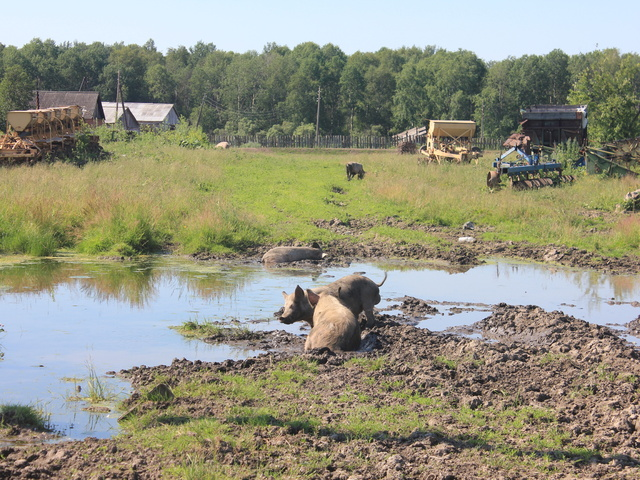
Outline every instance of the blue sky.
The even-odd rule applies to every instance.
[[[225,1],[185,0],[112,0],[104,2],[33,0],[24,4],[3,9],[0,43],[20,47],[34,38],[51,39],[58,43],[66,42],[143,44],[152,38],[158,50],[165,54],[169,48],[190,47],[201,41],[214,44],[220,50],[242,53],[252,50],[261,52],[265,45],[272,42],[290,47],[309,41],[322,45],[332,43],[349,55],[357,51],[374,52],[382,48],[421,47],[432,45],[449,50],[467,49],[488,61],[535,54],[542,55],[558,48],[570,55],[608,48],[617,48],[623,53],[640,51],[640,1],[564,0],[534,0],[530,2],[478,0],[453,0],[397,2],[376,0],[321,0],[315,3],[296,0],[229,0]]]

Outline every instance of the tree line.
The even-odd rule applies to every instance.
[[[144,44],[60,43],[36,38],[22,47],[0,45],[0,128],[4,127],[7,110],[28,108],[35,90],[97,90],[104,101],[115,101],[119,74],[123,100],[133,102],[173,103],[179,114],[208,133],[246,135],[310,135],[318,131],[324,135],[391,135],[413,127],[426,125],[429,119],[475,120],[482,136],[504,138],[517,129],[521,108],[539,104],[587,104],[589,108],[589,136],[592,141],[599,142],[640,136],[640,56],[636,53],[622,53],[616,49],[597,50],[570,56],[557,49],[545,55],[528,55],[487,62],[468,50],[449,51],[435,46],[388,49],[347,55],[334,44],[318,45],[309,41],[291,48],[270,43],[260,52],[235,53],[218,50],[214,44],[200,42],[191,47],[180,46],[160,53],[151,39]]]

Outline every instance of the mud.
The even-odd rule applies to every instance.
[[[373,243],[336,240],[320,246],[328,257],[319,261],[293,262],[297,263],[314,263],[320,265],[340,265],[354,261],[366,259],[401,259],[405,261],[422,261],[437,262],[464,270],[483,263],[483,258],[492,257],[518,259],[540,263],[595,270],[611,274],[629,274],[634,275],[640,272],[640,255],[628,255],[620,257],[608,257],[584,250],[560,245],[538,245],[525,242],[503,241],[485,241],[480,238],[483,232],[491,231],[489,227],[478,226],[469,222],[458,229],[404,222],[394,217],[388,217],[381,223],[397,228],[421,231],[440,240],[437,245],[424,245],[378,241]],[[337,219],[315,221],[315,226],[357,239],[359,234],[382,222],[364,219],[353,219],[348,224]],[[245,261],[257,262],[265,252],[279,244],[248,248],[240,258]],[[207,261],[229,257],[205,254],[196,256],[198,260]],[[287,246],[308,246],[300,243]],[[465,237],[473,240],[461,242]]]
[[[336,480],[393,479],[453,480],[458,479],[640,479],[640,352],[621,335],[640,333],[640,316],[621,330],[590,324],[557,311],[549,312],[535,306],[469,304],[466,308],[487,311],[486,319],[472,325],[438,333],[413,326],[418,321],[439,314],[438,304],[403,296],[385,311],[377,311],[378,326],[365,332],[362,350],[338,355],[325,351],[303,352],[304,336],[277,331],[234,342],[266,350],[266,354],[244,360],[213,363],[175,359],[171,365],[141,366],[121,371],[118,375],[131,381],[136,391],[125,403],[123,417],[157,416],[170,406],[182,411],[179,426],[200,418],[215,418],[240,435],[243,427],[229,415],[236,402],[232,396],[179,396],[151,401],[142,393],[157,385],[158,379],[173,391],[185,382],[219,382],[223,373],[263,381],[265,395],[286,404],[289,411],[311,412],[318,421],[312,428],[276,419],[254,431],[253,449],[242,442],[232,443],[216,438],[203,438],[187,456],[207,461],[212,472],[225,468],[243,468],[235,478],[302,478]],[[0,479],[146,479],[169,478],[167,469],[184,462],[187,453],[167,451],[152,442],[140,446],[126,433],[115,439],[44,443],[39,435],[12,427],[0,432],[15,441],[0,448]],[[561,246],[538,246],[513,242],[456,244],[457,237],[474,235],[469,231],[449,232],[437,231],[451,240],[452,249],[389,244],[361,245],[338,242],[323,247],[330,255],[328,262],[347,262],[354,259],[399,257],[409,260],[441,260],[463,267],[480,263],[483,256],[504,256],[615,273],[638,274],[638,257],[608,258]],[[312,381],[285,397],[269,379],[277,369],[294,359],[303,359],[317,365]],[[345,427],[352,412],[375,412],[382,409],[399,411],[397,422],[389,422],[364,434],[355,435]],[[332,221],[320,225],[344,233],[364,227]],[[352,359],[380,361],[379,369],[368,368]],[[400,426],[404,418],[418,419],[410,432]],[[260,248],[246,259],[253,262],[268,248]],[[14,442],[25,435],[30,442],[24,445]],[[310,463],[309,456],[324,458],[323,462]]]
[[[630,479],[640,476],[640,409],[637,405],[640,385],[640,356],[637,349],[609,328],[590,324],[558,312],[547,312],[535,306],[495,305],[485,320],[455,331],[435,333],[409,325],[406,319],[433,314],[435,308],[407,296],[397,306],[403,313],[395,317],[379,312],[379,326],[367,332],[364,351],[335,355],[325,351],[303,354],[304,337],[280,331],[264,334],[263,338],[245,340],[250,344],[272,349],[271,353],[240,361],[213,363],[176,360],[169,366],[137,367],[119,373],[139,391],[147,390],[160,378],[173,389],[187,380],[210,382],[219,374],[233,374],[255,379],[267,379],[276,367],[296,356],[314,360],[318,366],[317,376],[296,395],[278,399],[305,411],[312,404],[322,423],[309,432],[275,422],[258,433],[272,453],[268,459],[256,451],[211,440],[200,445],[200,454],[225,466],[240,463],[259,478],[261,470],[277,471],[311,451],[320,452],[332,461],[325,469],[305,472],[306,478],[355,480],[375,478],[404,479],[541,478]],[[1,448],[0,478],[58,478],[62,479],[113,478],[161,478],[166,468],[182,461],[181,455],[164,452],[158,447],[132,445],[124,434],[120,439],[78,441],[27,447],[12,446]],[[334,427],[353,408],[402,407],[405,416],[415,415],[424,422],[411,432],[378,431],[365,438],[352,438]],[[227,417],[234,400],[230,398],[176,397],[187,419]],[[487,418],[513,415],[514,411],[529,411],[523,425],[501,433],[505,438],[493,442],[484,440],[489,424],[478,427],[460,412],[483,414]],[[136,392],[126,403],[130,415],[142,416],[163,408]],[[356,390],[360,399],[336,409],[317,405],[315,398],[332,398]],[[384,358],[383,369],[355,368],[348,360],[354,358]],[[561,432],[561,445],[532,447],[531,437],[549,438]],[[397,391],[439,400],[438,408],[411,401]],[[509,446],[511,464],[493,451],[505,448]]]

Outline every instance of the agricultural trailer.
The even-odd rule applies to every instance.
[[[449,120],[429,120],[429,127],[426,138],[426,144],[420,148],[420,153],[425,156],[428,163],[433,162],[454,161],[458,163],[464,163],[473,160],[477,161],[480,155],[480,150],[472,145],[472,140],[476,131],[476,123],[473,121]]]

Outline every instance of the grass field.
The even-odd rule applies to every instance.
[[[147,141],[107,143],[104,147],[112,153],[111,159],[79,167],[63,163],[3,168],[0,180],[0,253],[48,256],[65,249],[92,255],[116,254],[125,256],[169,250],[181,253],[218,253],[241,252],[248,247],[283,242],[325,242],[341,236],[313,225],[316,219],[335,219],[347,222],[357,218],[382,219],[392,216],[406,221],[457,229],[468,221],[490,228],[484,239],[527,241],[539,244],[562,244],[614,256],[637,252],[640,241],[640,218],[635,214],[615,212],[627,192],[640,188],[638,179],[613,179],[581,175],[572,186],[517,192],[507,188],[491,192],[484,183],[496,152],[487,152],[478,164],[418,164],[418,155],[399,155],[394,151],[343,151],[331,150],[189,149]],[[411,243],[431,243],[435,239],[412,230],[391,227],[374,221],[373,227],[358,238],[348,237],[344,240],[372,242],[380,240]],[[349,161],[362,162],[367,172],[365,179],[347,181],[344,166]]]

